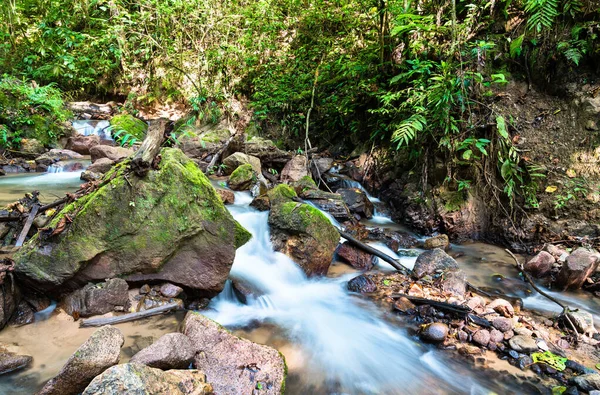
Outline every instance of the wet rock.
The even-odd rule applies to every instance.
[[[189,338],[183,334],[179,333],[170,333],[164,335],[151,345],[143,349],[133,356],[130,361],[132,363],[140,363],[151,367],[165,370],[170,369],[183,369],[188,368],[193,360],[195,354],[195,350],[194,346]]]
[[[408,299],[405,297],[401,297],[395,301],[393,305],[394,309],[403,313],[407,314],[411,314],[414,310],[416,306]]]
[[[543,249],[543,251],[548,252],[557,261],[566,254],[566,256],[565,257],[569,255],[568,252],[552,244],[546,244]]]
[[[271,204],[271,210],[269,214],[268,222],[271,228],[271,240],[275,249],[289,256],[299,265],[308,276],[326,274],[331,262],[340,237],[338,232],[325,215],[309,204],[298,203],[291,200],[295,195],[295,191],[288,186],[282,184],[269,192]]]
[[[219,188],[215,188],[222,202],[227,205],[232,204],[234,203],[235,199],[235,195],[233,191],[227,189]]]
[[[87,168],[87,172],[88,171],[96,173],[103,174],[109,171],[116,162],[113,160],[106,158],[101,158],[99,159],[98,159]]]
[[[586,374],[575,377],[573,379],[574,384],[580,389],[584,391],[588,391],[600,390],[600,373],[589,373],[591,374]]]
[[[183,333],[190,338],[198,352],[194,360],[194,367],[205,372],[208,382],[213,384],[214,392],[218,394],[252,394],[257,387],[262,388],[261,394],[280,394],[283,390],[285,385],[286,367],[284,358],[278,351],[270,347],[257,344],[245,339],[235,336],[215,322],[195,312],[188,312],[183,324]]]
[[[81,289],[74,291],[65,298],[62,303],[66,312],[73,316],[88,317],[94,315],[99,315],[114,311],[117,306],[127,309],[129,304],[128,287],[127,282],[122,279],[118,278],[116,279],[111,279],[103,283],[93,284],[88,284]]]
[[[469,336],[466,331],[461,330],[457,333],[459,341],[464,343],[468,341],[469,340]]]
[[[598,331],[594,327],[593,317],[591,313],[584,311],[580,310],[578,311],[568,311],[567,315],[573,323],[577,330],[581,333],[583,333],[591,336]]]
[[[377,259],[372,255],[368,253],[353,246],[353,245],[346,241],[342,244],[339,245],[336,251],[337,254],[342,261],[349,264],[356,269],[366,271],[372,269]]]
[[[443,234],[436,236],[426,239],[424,243],[424,248],[428,250],[439,248],[443,250],[447,250],[449,248],[450,244],[448,236],[444,234]]]
[[[508,301],[504,299],[498,298],[493,301],[489,304],[488,304],[487,308],[493,310],[499,314],[503,315],[505,317],[512,317],[514,314],[514,307]]]
[[[270,210],[270,201],[268,196],[266,195],[262,195],[255,197],[251,203],[250,202],[250,206],[258,210],[259,211],[266,211]]]
[[[18,288],[14,281],[12,276],[6,276],[3,281],[3,283],[0,287],[0,329],[2,329],[8,322],[15,311],[21,299],[21,293]]]
[[[20,326],[28,324],[34,322],[34,312],[31,306],[23,299],[18,305],[16,311],[12,316],[9,324],[12,326]]]
[[[148,281],[169,282],[196,290],[203,297],[214,296],[222,290],[233,262],[236,248],[244,244],[251,236],[231,215],[222,203],[207,177],[179,149],[165,148],[161,152],[161,161],[158,169],[150,171],[145,177],[124,177],[125,168],[118,169],[115,176],[110,182],[66,207],[48,226],[55,227],[62,219],[66,230],[48,240],[37,235],[27,242],[14,256],[16,273],[41,289],[55,290],[65,286],[116,278],[142,283]],[[70,221],[66,221],[65,215],[69,215]]]
[[[491,336],[489,331],[484,329],[481,329],[474,333],[472,338],[474,342],[482,346],[487,346],[490,341]]]
[[[260,159],[254,156],[245,154],[240,152],[237,152],[225,158],[222,163],[225,165],[224,174],[228,175],[232,173],[236,169],[240,166],[246,164],[250,164],[252,168],[256,174],[261,174],[261,164]]]
[[[502,332],[507,332],[511,330],[513,326],[513,323],[511,319],[503,317],[493,318],[492,323],[493,327]]]
[[[372,218],[374,211],[374,207],[371,201],[367,198],[366,194],[362,190],[355,188],[341,188],[336,191],[337,195],[338,193],[349,209],[351,213],[355,214],[363,218]]]
[[[313,173],[313,178],[317,179],[332,168],[334,160],[331,158],[312,158],[310,164],[310,168],[312,175]]]
[[[196,370],[171,370],[165,371],[149,367],[145,365],[134,363],[128,363],[109,368],[103,373],[95,378],[85,389],[82,395],[137,394],[158,394],[181,395],[204,395],[213,394],[213,387],[206,382],[206,377],[203,372]]]
[[[565,289],[580,289],[587,278],[595,272],[598,266],[598,256],[583,248],[579,248],[567,257],[557,277],[556,285]]]
[[[580,374],[586,374],[597,373],[594,369],[588,368],[581,364],[577,362],[570,359],[565,363],[566,368],[573,370],[575,373]]]
[[[465,295],[467,287],[466,274],[461,270],[450,270],[443,274],[442,283],[442,290],[446,293],[451,294],[455,296],[459,296],[463,297]]]
[[[65,148],[73,151],[83,155],[90,155],[90,149],[95,146],[100,144],[100,136],[96,135],[89,135],[87,136],[79,134],[75,134],[69,138],[65,147]]]
[[[249,190],[252,186],[257,180],[257,173],[255,172],[250,164],[245,164],[238,167],[232,172],[228,182],[229,187],[234,190],[238,191],[243,190]]]
[[[32,307],[35,312],[41,311],[49,307],[51,303],[50,299],[44,295],[42,295],[29,291],[27,294],[23,295],[23,299]]]
[[[518,360],[518,367],[522,370],[524,370],[534,363],[531,357],[526,355],[521,357]]]
[[[348,207],[340,195],[323,191],[316,189],[304,189],[299,194],[301,198],[312,203],[322,210],[332,215],[337,220],[343,222],[353,219],[353,217]]]
[[[94,332],[88,339],[68,360],[56,377],[47,382],[38,395],[74,395],[82,392],[85,388],[95,377],[103,372],[108,368],[118,363],[120,354],[120,350],[124,342],[124,338],[121,332],[117,328],[110,326],[104,326]]]
[[[413,274],[418,280],[426,275],[432,275],[438,271],[446,271],[452,269],[454,270],[459,269],[457,262],[441,249],[437,248],[432,250],[426,251],[419,255],[415,263],[413,270]]]
[[[82,155],[76,152],[70,150],[62,149],[51,149],[51,150],[35,159],[35,163],[38,165],[42,165],[49,166],[56,162],[61,161],[77,159],[83,159]]]
[[[527,353],[534,352],[538,351],[538,347],[536,341],[531,337],[523,335],[516,335],[509,340],[509,344],[512,349],[518,352],[523,353]]]
[[[242,303],[246,304],[249,299],[255,299],[259,296],[263,295],[264,291],[255,286],[254,284],[241,278],[234,278],[231,279],[233,290],[236,296]]]
[[[89,181],[87,182],[99,180],[101,179],[103,175],[99,173],[97,173],[87,170],[86,170],[81,173],[80,179],[84,181]]]
[[[33,359],[31,356],[25,355],[18,355],[14,353],[9,352],[2,347],[0,347],[0,375],[8,373],[28,367],[31,363]]]
[[[421,330],[420,334],[420,338],[424,341],[436,343],[443,342],[446,338],[448,334],[449,329],[447,325],[443,323],[435,322],[427,325]]]
[[[545,251],[541,251],[531,259],[524,265],[524,269],[529,273],[536,278],[541,278],[545,277],[549,275],[556,260],[551,254]]]
[[[145,284],[140,288],[139,293],[141,295],[145,295],[150,293],[151,291],[151,287],[147,284]]]
[[[184,290],[180,287],[170,283],[165,283],[160,286],[160,292],[164,297],[169,298],[175,298],[179,296],[183,291]]]
[[[295,155],[291,160],[287,162],[281,172],[281,182],[293,183],[298,181],[304,177],[308,175],[307,164],[307,160],[306,156],[302,155]]]
[[[365,275],[361,275],[354,278],[349,281],[347,286],[348,290],[352,292],[363,293],[369,293],[374,292],[378,289],[375,283],[369,276]]]
[[[104,145],[97,145],[90,148],[90,152],[92,163],[94,163],[103,157],[115,162],[118,162],[128,157],[133,154],[133,150],[129,148],[120,147]]]
[[[383,243],[392,250],[397,253],[402,249],[408,249],[416,247],[418,243],[418,240],[410,234],[403,232],[398,232],[387,229],[377,228],[369,229],[368,237],[367,235],[368,240],[384,242]]]

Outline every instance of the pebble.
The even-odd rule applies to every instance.
[[[448,326],[445,324],[436,322],[431,324],[426,325],[424,329],[422,330],[420,335],[423,340],[436,343],[443,342],[448,334]]]
[[[530,330],[524,327],[517,327],[519,328],[514,328],[514,332],[515,334],[525,336],[530,337],[533,335],[533,331]]]
[[[490,332],[487,330],[483,329],[478,331],[473,335],[473,342],[474,342],[482,346],[487,346],[490,341]]]
[[[492,323],[493,327],[502,332],[507,332],[511,330],[513,326],[512,320],[508,318],[500,317],[493,319]]]
[[[543,351],[547,351],[549,350],[549,346],[547,344],[544,340],[539,339],[538,341],[537,339],[537,344],[538,348],[542,350]]]
[[[459,331],[458,332],[458,339],[463,343],[468,341],[469,336],[465,331],[461,330]]]
[[[531,337],[523,335],[518,335],[513,337],[509,341],[510,346],[514,351],[525,353],[534,352],[538,350],[537,342]]]
[[[518,361],[518,365],[521,370],[525,370],[528,367],[533,364],[533,361],[531,357],[527,356],[522,356]]]
[[[414,311],[415,307],[415,306],[410,300],[405,297],[401,297],[394,302],[394,308],[399,311],[403,313],[409,314],[411,310]]]
[[[510,330],[504,333],[504,340],[508,340],[512,338],[514,336],[514,332],[511,330]]]
[[[504,339],[504,334],[500,331],[496,329],[492,329],[490,332],[490,341],[494,343],[499,343],[503,341]]]

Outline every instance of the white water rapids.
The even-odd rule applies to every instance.
[[[460,374],[437,352],[415,341],[401,328],[386,320],[374,305],[349,294],[345,283],[356,274],[345,275],[337,278],[322,278],[308,279],[290,258],[273,250],[267,221],[269,212],[259,212],[249,207],[249,194],[236,192],[236,204],[229,207],[233,215],[254,237],[238,250],[230,276],[250,284],[265,294],[242,305],[236,298],[229,283],[224,291],[212,301],[207,315],[229,328],[247,327],[257,323],[271,325],[277,328],[295,345],[299,347],[305,362],[301,372],[303,384],[319,388],[318,393],[385,394],[410,394],[489,393],[473,379]],[[308,393],[302,388],[289,388],[289,393]]]

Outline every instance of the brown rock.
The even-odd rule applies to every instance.
[[[492,329],[490,332],[490,342],[497,343],[499,343],[503,341],[504,339],[504,334],[500,331],[496,329]]]
[[[134,355],[129,362],[134,363],[140,363],[148,366],[165,370],[170,369],[184,369],[189,367],[195,355],[195,348],[190,339],[182,333],[170,333],[164,335],[151,345],[143,349]]]
[[[372,218],[374,211],[374,207],[372,203],[368,198],[366,194],[362,190],[355,188],[340,188],[335,192],[340,195],[342,199],[349,209],[351,213],[355,214],[363,218]]]
[[[107,158],[113,161],[118,162],[129,156],[133,154],[133,150],[128,148],[108,146],[106,145],[97,145],[90,148],[90,153],[92,162],[95,163],[99,159],[103,158]]]
[[[299,181],[303,177],[308,175],[307,162],[307,158],[303,155],[296,155],[289,161],[286,164],[281,172],[281,182],[286,182],[290,183]]]
[[[492,320],[492,326],[502,332],[507,332],[511,330],[513,326],[513,323],[511,319],[502,317],[499,317]]]
[[[66,312],[71,315],[75,315],[85,317],[104,314],[115,310],[115,307],[119,306],[123,308],[127,308],[129,304],[128,285],[126,281],[117,277],[116,279],[111,279],[103,283],[95,284],[88,284],[83,288],[75,291],[67,296],[62,303]]]
[[[89,135],[87,136],[79,134],[75,134],[68,139],[65,149],[66,148],[73,151],[83,155],[90,155],[90,148],[100,144],[100,137],[97,135]]]
[[[420,333],[421,339],[428,342],[432,342],[436,343],[443,342],[446,338],[448,334],[449,329],[447,325],[443,323],[435,322],[436,323],[429,324],[424,327]]]
[[[253,200],[250,204],[250,206],[258,210],[259,211],[269,211],[271,206],[269,198],[267,195],[260,195],[253,199]]]
[[[368,253],[353,246],[353,245],[346,241],[342,244],[339,245],[336,251],[337,254],[342,261],[348,263],[353,267],[359,270],[366,271],[372,269],[376,261],[374,256]]]
[[[93,379],[110,367],[118,363],[120,354],[120,350],[124,342],[124,338],[121,332],[117,328],[110,326],[104,326],[94,332],[91,336],[68,360],[56,377],[47,382],[38,395],[74,395],[82,392]]]
[[[533,276],[537,278],[541,278],[545,277],[549,275],[552,269],[553,265],[556,261],[554,257],[549,253],[545,251],[541,251],[531,259],[524,265],[524,269]]]
[[[0,329],[2,329],[8,322],[15,311],[21,299],[21,294],[13,279],[13,276],[6,276],[2,287],[0,287]]]
[[[87,168],[87,171],[91,171],[91,172],[103,174],[109,171],[116,162],[113,160],[106,158],[99,158],[92,164]]]
[[[418,256],[413,269],[413,276],[415,276],[418,280],[426,275],[432,275],[438,271],[444,272],[450,270],[450,269],[455,270],[459,269],[458,263],[441,249],[437,248],[432,250],[426,251]]]
[[[31,363],[33,359],[31,356],[25,355],[17,355],[13,353],[5,351],[0,351],[0,375],[8,373],[28,367]]]
[[[164,297],[169,298],[175,298],[179,296],[183,290],[182,288],[173,284],[169,283],[166,283],[160,286],[160,292]]]
[[[35,163],[39,166],[40,165],[49,166],[56,162],[77,159],[83,159],[82,155],[70,150],[62,149],[51,149],[51,150],[35,159]]]
[[[361,293],[369,293],[377,291],[377,286],[373,280],[367,275],[361,275],[354,278],[349,281],[347,287],[349,291]]]
[[[233,204],[235,200],[235,196],[234,192],[228,189],[216,188],[215,188],[221,200],[224,204]]]
[[[493,301],[489,304],[488,304],[487,308],[491,309],[504,316],[505,317],[512,317],[514,314],[514,308],[507,300],[498,298]]]
[[[13,314],[10,320],[10,325],[15,326],[20,326],[28,324],[34,322],[34,312],[32,308],[25,300],[21,300],[21,301],[18,305],[16,310]]]
[[[426,239],[424,244],[424,248],[430,250],[437,248],[444,249],[442,250],[446,250],[448,249],[450,245],[448,236],[444,234],[439,234],[441,235],[436,236]]]
[[[598,256],[590,252],[583,248],[579,248],[574,252],[568,256],[559,273],[556,282],[557,286],[561,287],[564,289],[580,289],[587,278],[595,272],[598,266]]]
[[[280,394],[283,390],[286,372],[286,367],[284,358],[278,351],[270,347],[254,343],[250,341],[233,335],[215,322],[195,312],[188,312],[183,324],[183,333],[190,338],[197,352],[194,362],[195,368],[203,371],[206,375],[207,381],[213,384],[215,394],[253,394],[256,388],[261,388],[260,394]]]
[[[488,330],[482,329],[474,333],[472,338],[474,342],[482,346],[487,346],[490,341],[490,333]]]
[[[405,297],[401,297],[395,301],[393,305],[394,309],[406,314],[408,314],[415,309],[415,305],[408,299]]]
[[[224,174],[229,175],[238,167],[244,164],[250,164],[255,172],[257,174],[261,174],[261,164],[260,159],[254,156],[250,155],[241,152],[237,152],[225,158],[222,163],[225,165]]]

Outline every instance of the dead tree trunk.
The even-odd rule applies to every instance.
[[[137,150],[133,156],[131,164],[131,169],[140,177],[144,176],[152,167],[154,161],[158,154],[165,139],[165,132],[170,121],[166,119],[160,119],[150,123],[146,137],[142,143],[141,147]]]

